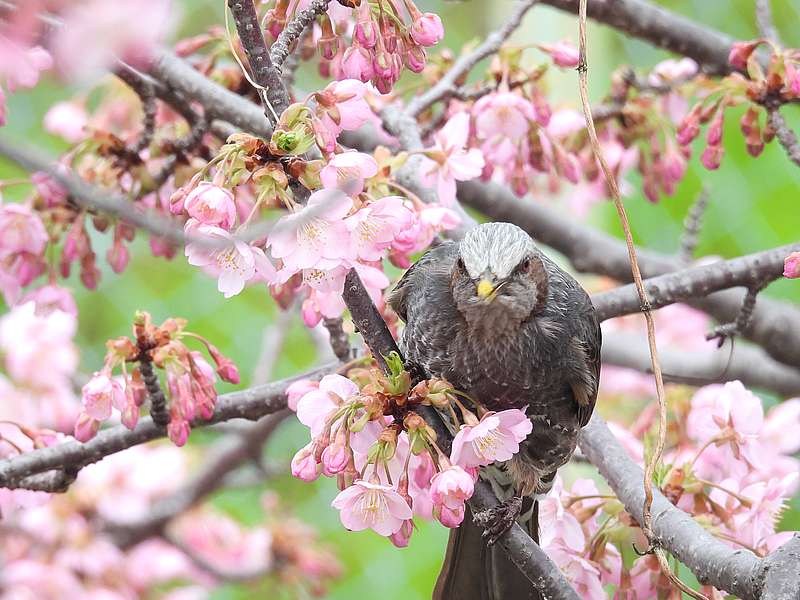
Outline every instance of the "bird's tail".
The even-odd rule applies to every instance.
[[[462,525],[451,531],[443,564],[433,594],[433,600],[537,600],[541,597],[538,592],[507,556],[505,552],[499,544],[488,547],[482,536],[482,528],[474,523],[468,507]],[[519,523],[538,544],[538,503],[534,500],[533,505],[523,506],[524,519]]]

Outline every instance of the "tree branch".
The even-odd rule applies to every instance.
[[[284,62],[291,52],[291,47],[300,37],[308,25],[312,23],[317,16],[325,12],[331,0],[312,0],[309,6],[305,9],[297,13],[291,21],[286,25],[270,48],[270,57],[274,66],[280,69]]]
[[[800,242],[724,261],[693,267],[646,279],[644,284],[652,308],[659,308],[666,305],[704,297],[724,289],[741,286],[748,287],[761,286],[765,283],[782,277],[785,257],[796,251],[800,251]],[[601,321],[626,314],[632,314],[640,311],[640,304],[634,285],[630,284],[608,291],[595,294],[591,297]]]
[[[692,385],[701,385],[739,380],[747,387],[770,391],[782,397],[800,397],[800,371],[786,366],[773,360],[757,347],[737,343],[732,350],[689,351],[659,344],[665,380]],[[651,368],[646,345],[638,335],[614,332],[604,335],[602,351],[603,363],[637,370],[648,374]]]
[[[652,530],[657,542],[669,551],[692,571],[701,583],[710,585],[733,594],[745,600],[758,599],[756,577],[760,563],[758,558],[748,550],[734,550],[714,537],[687,514],[670,503],[659,491],[655,490],[652,508]],[[641,524],[643,520],[644,491],[641,484],[643,473],[619,444],[600,416],[596,412],[588,425],[580,431],[579,445],[590,462],[595,465],[629,513]],[[800,561],[795,561],[794,574],[800,567]]]
[[[144,417],[133,431],[121,425],[100,431],[96,437],[85,443],[70,441],[54,446],[33,451],[0,461],[0,487],[13,489],[26,487],[26,478],[50,471],[58,470],[76,472],[86,465],[96,462],[108,455],[164,436],[166,432],[155,425],[150,417]],[[237,418],[255,420],[283,409],[286,405],[285,391],[289,384],[299,379],[317,379],[339,367],[339,362],[322,366],[300,375],[272,383],[222,395],[218,399],[214,414],[209,420],[194,420],[191,427],[201,427]]]
[[[445,75],[429,90],[410,101],[405,112],[410,116],[415,117],[435,103],[453,94],[461,80],[472,70],[479,61],[497,52],[503,44],[520,25],[524,16],[539,0],[519,0],[507,20],[500,28],[489,34],[483,42],[469,53],[458,58]]]
[[[728,61],[728,55],[734,39],[723,33],[703,26],[683,16],[674,13],[644,0],[594,0],[588,3],[588,16],[597,21],[610,26],[622,32],[649,42],[654,45],[691,58],[703,66],[709,73],[722,75],[734,71]],[[573,14],[578,14],[579,0],[541,0],[543,3]]]
[[[493,220],[513,222],[523,228],[536,240],[564,254],[578,271],[602,274],[623,281],[631,280],[625,245],[618,239],[572,219],[566,218],[539,202],[523,200],[499,185],[474,182],[458,182],[458,194],[462,202],[476,209]],[[753,319],[745,337],[760,345],[775,359],[795,368],[800,362],[800,310],[789,304],[763,297],[753,313]],[[691,304],[712,315],[720,322],[729,322],[735,319],[740,307],[743,293],[733,290],[713,293],[702,300],[693,300]],[[682,268],[682,263],[673,257],[642,249],[637,253],[643,274],[648,277],[664,274]]]
[[[241,43],[250,64],[253,80],[260,89],[258,90],[267,110],[266,115],[268,119],[272,116],[277,121],[278,116],[289,106],[290,101],[288,93],[283,84],[280,72],[272,63],[263,35],[253,0],[228,0],[228,5],[234,20]]]

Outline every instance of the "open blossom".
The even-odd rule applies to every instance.
[[[381,259],[384,250],[388,248],[397,235],[408,228],[413,224],[414,215],[407,205],[407,201],[397,196],[388,196],[380,199],[362,208],[354,214],[346,219],[347,226],[351,233],[351,251],[353,255],[362,260],[369,261],[377,261]]]
[[[331,374],[324,377],[320,380],[318,389],[312,390],[305,394],[297,403],[297,415],[299,420],[311,430],[312,437],[318,437],[324,429],[327,418],[343,403],[359,392],[358,386],[347,378],[337,374]]]
[[[322,259],[339,259],[347,257],[349,248],[349,232],[343,219],[352,208],[352,200],[339,189],[323,189],[313,193],[303,209],[280,219],[270,234],[271,253],[275,257],[283,260],[285,267],[295,270],[314,267]]]
[[[320,177],[324,188],[337,188],[350,196],[356,196],[363,191],[365,180],[377,174],[378,170],[378,165],[372,156],[359,152],[351,151],[337,154],[333,156],[325,167],[320,172]]]
[[[137,2],[110,3],[103,0],[90,0],[72,4],[63,15],[64,24],[57,30],[53,44],[54,53],[60,70],[67,76],[88,78],[96,76],[115,60],[120,59],[138,68],[146,67],[154,55],[158,45],[171,30],[175,21],[170,0],[141,0]]]
[[[41,254],[44,250],[48,240],[47,233],[39,216],[27,206],[20,204],[7,204],[0,206],[0,258],[15,254],[25,253],[35,255]]]
[[[189,215],[204,225],[213,225],[228,230],[233,226],[236,218],[236,207],[232,193],[226,189],[208,182],[202,182],[189,192],[184,201],[184,208]]]
[[[107,373],[97,372],[82,389],[82,398],[85,413],[94,419],[101,421],[110,418],[112,406],[122,411],[125,403],[125,392],[120,382],[110,377]]]
[[[50,107],[45,115],[43,124],[46,131],[52,134],[60,136],[69,143],[76,143],[80,141],[85,137],[86,133],[85,129],[88,122],[88,115],[85,108],[81,103],[68,101],[63,101],[54,104]]]
[[[351,78],[333,82],[326,86],[323,91],[315,94],[322,123],[325,127],[333,132],[334,138],[342,131],[348,131],[357,129],[373,119],[373,112],[364,98],[368,89],[364,82]]]
[[[360,480],[338,494],[331,504],[340,511],[340,518],[343,525],[351,531],[359,531],[367,529],[372,529],[382,536],[389,536],[399,531],[403,525],[405,521],[412,518],[412,511],[409,505],[395,489],[386,485]]]
[[[221,244],[219,248],[197,242],[187,243],[185,251],[189,264],[207,268],[210,272],[218,277],[218,289],[227,298],[240,294],[246,283],[259,276],[267,281],[274,281],[276,277],[275,269],[261,248],[247,244],[235,238],[227,231],[219,227],[202,225],[190,218],[185,228],[188,233],[205,236],[212,242]]]
[[[286,389],[287,403],[289,409],[296,412],[299,399],[309,392],[319,388],[319,382],[305,379],[301,379],[290,384]]]
[[[292,475],[304,481],[309,482],[316,480],[321,472],[320,466],[315,459],[314,452],[314,443],[312,441],[296,453],[291,462],[291,469]]]
[[[474,486],[473,478],[462,468],[456,465],[451,466],[436,474],[430,481],[430,491],[431,497],[435,505],[440,506],[446,506],[451,509],[456,510],[463,507],[465,501],[469,499],[473,494]]]
[[[484,159],[480,150],[474,148],[466,150],[467,141],[469,136],[469,128],[470,116],[465,113],[459,113],[449,119],[447,123],[434,136],[434,145],[424,151],[428,160],[422,171],[423,184],[429,187],[436,186],[439,202],[445,205],[452,204],[455,199],[456,191],[456,181],[466,181],[480,176],[484,165]]]
[[[787,256],[784,263],[784,276],[788,278],[800,278],[800,252],[794,252]]]
[[[45,315],[37,314],[34,302],[27,302],[14,308],[0,319],[0,349],[6,354],[5,363],[8,374],[18,382],[41,388],[48,388],[71,376],[77,365],[78,358],[77,351],[72,341],[77,325],[75,316],[61,311],[55,311]]]
[[[476,426],[463,425],[453,440],[451,462],[466,468],[484,466],[496,461],[500,462],[508,460],[519,451],[519,443],[524,440],[532,430],[532,424],[523,411],[516,409],[511,409],[495,413],[487,412]]]
[[[0,81],[4,81],[9,91],[12,92],[19,88],[32,88],[38,83],[40,72],[52,68],[52,56],[40,46],[26,47],[5,36],[0,34]]]

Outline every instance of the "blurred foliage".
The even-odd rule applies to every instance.
[[[726,153],[720,170],[711,173],[700,166],[696,154],[691,161],[689,173],[674,196],[654,205],[643,198],[637,176],[629,177],[635,191],[626,201],[637,242],[668,253],[678,248],[685,213],[703,186],[712,196],[700,238],[699,254],[730,257],[791,242],[800,236],[800,211],[797,207],[800,171],[788,161],[777,142],[770,145],[757,160],[747,156],[736,120],[729,117],[726,128]],[[262,287],[251,288],[227,301],[216,291],[216,282],[186,264],[180,255],[170,262],[152,258],[141,234],[132,251],[133,260],[123,275],[116,277],[100,259],[103,276],[97,293],[87,292],[76,280],[71,282],[80,306],[79,344],[82,352],[82,368],[87,374],[100,366],[106,339],[128,333],[135,309],[149,310],[157,321],[172,315],[188,318],[192,329],[206,336],[241,367],[244,387],[260,353],[263,330],[273,319],[277,308]],[[331,545],[345,568],[345,576],[332,588],[329,598],[348,600],[360,594],[410,600],[428,598],[444,553],[447,533],[441,526],[421,522],[409,548],[397,551],[388,541],[369,532],[348,533],[339,525],[337,513],[329,505],[337,490],[330,479],[309,486],[286,475],[268,483],[298,516],[319,528],[322,538]],[[623,63],[645,70],[668,55],[640,41],[628,39],[605,27],[589,26],[590,83],[593,99],[600,100],[607,89],[610,71]],[[48,79],[32,91],[13,94],[9,101],[9,122],[1,135],[38,146],[53,156],[65,148],[61,141],[41,131],[41,119],[48,106],[74,92]],[[500,23],[512,4],[507,0],[489,2],[420,2],[420,6],[440,13],[447,29],[446,45],[455,50]],[[745,40],[756,36],[752,0],[709,2],[701,0],[662,0],[659,4]],[[544,6],[535,8],[513,40],[518,43],[577,38],[577,20]],[[315,346],[299,319],[293,320],[273,374],[277,378],[294,374],[315,363]],[[217,494],[213,502],[247,524],[260,518],[260,488],[230,490]],[[223,0],[182,0],[183,18],[180,34],[195,34],[211,23],[221,23]],[[288,422],[271,440],[266,451],[272,459],[288,463],[295,450],[306,443],[307,430],[295,422]],[[800,31],[784,26],[798,21],[800,6],[791,0],[773,0],[776,19],[789,44],[800,45]],[[573,72],[553,72],[550,77],[559,104],[578,106],[577,80]],[[221,600],[273,596],[265,584],[253,588],[230,584],[214,595]],[[620,238],[621,232],[612,204],[596,207],[590,219]],[[765,294],[799,301],[798,283],[784,280],[771,285]],[[795,499],[793,509],[785,513],[782,529],[800,529],[800,503]],[[299,85],[307,90],[320,81],[311,68],[300,72]],[[0,178],[21,176],[21,171],[0,160]],[[8,198],[20,197],[27,190],[18,186],[4,191]],[[784,111],[791,124],[800,125],[796,107]],[[95,241],[98,256],[104,255],[108,240],[102,236]],[[207,443],[212,435],[193,436],[192,443]],[[585,476],[592,470],[582,467]]]

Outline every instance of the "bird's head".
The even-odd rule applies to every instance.
[[[454,267],[451,284],[454,299],[459,310],[470,323],[502,323],[512,325],[524,321],[543,307],[548,294],[548,279],[541,256],[532,239],[526,232],[513,224],[496,222],[479,225],[468,232],[460,243],[459,255]]]

